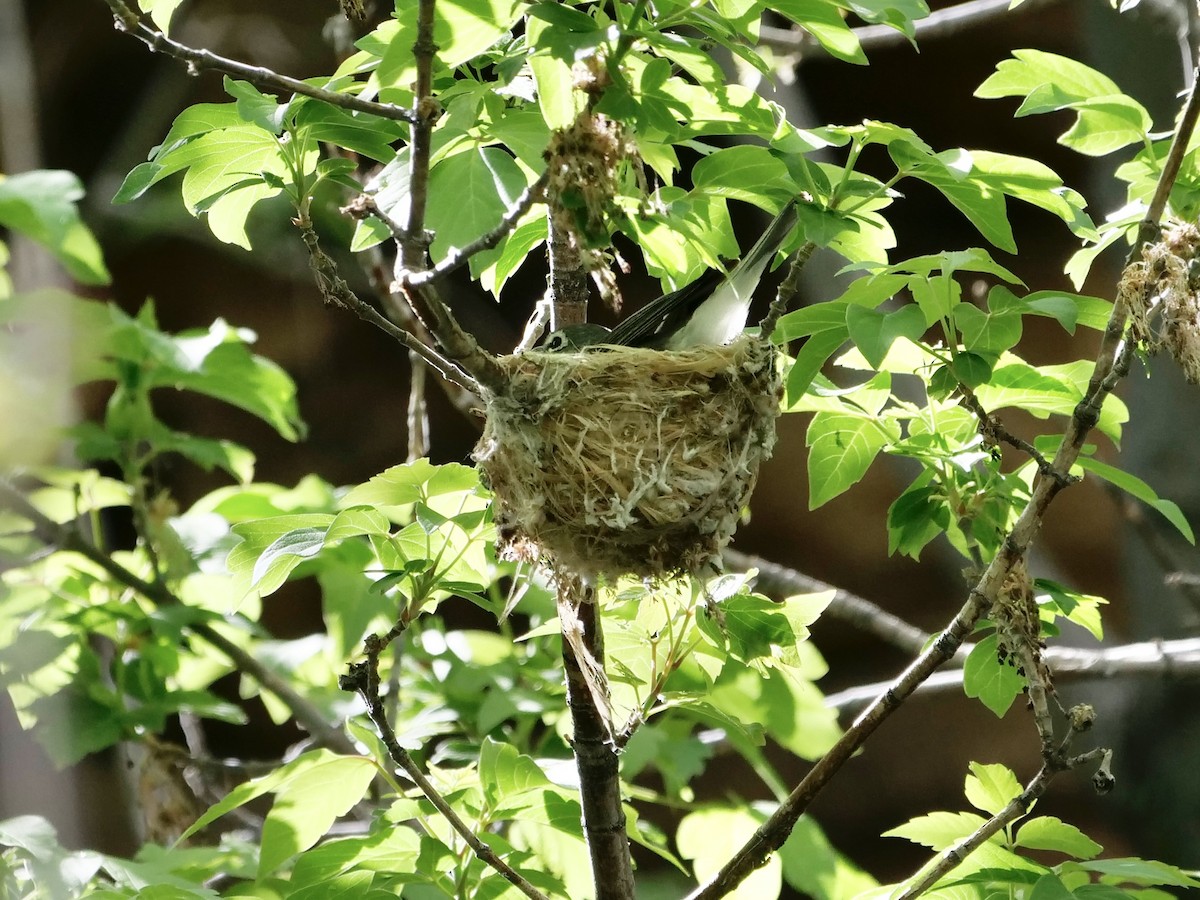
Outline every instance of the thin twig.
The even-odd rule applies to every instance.
[[[235,644],[207,623],[197,622],[186,626],[196,635],[211,644],[229,659],[238,671],[256,680],[263,688],[276,695],[291,711],[299,724],[307,730],[319,744],[340,753],[353,754],[358,752],[346,735],[329,723],[318,708],[297,692],[285,678],[265,666],[254,656]],[[163,584],[146,581],[117,562],[83,537],[72,527],[58,524],[39,511],[18,490],[0,479],[0,508],[8,507],[33,524],[34,534],[45,543],[66,551],[79,553],[102,568],[117,581],[125,585],[160,607],[183,606],[182,601]]]
[[[482,862],[491,867],[524,894],[533,900],[549,899],[510,866],[473,832],[424,774],[408,752],[401,746],[387,717],[379,690],[379,677],[378,666],[380,653],[403,631],[403,625],[398,625],[383,636],[371,636],[366,640],[367,652],[365,662],[350,664],[349,672],[338,681],[343,690],[357,692],[364,701],[367,711],[392,759],[403,770]]]
[[[761,338],[769,339],[780,317],[786,312],[799,292],[801,273],[818,246],[814,242],[808,241],[793,254],[787,273],[765,315],[759,325]]]
[[[430,269],[409,273],[403,282],[407,287],[414,288],[439,280],[462,267],[476,254],[493,248],[505,237],[511,233],[517,222],[537,202],[541,201],[549,176],[549,172],[543,172],[516,200],[506,212],[497,226],[460,249],[454,248],[437,264]]]
[[[315,87],[303,81],[282,75],[264,67],[253,66],[223,57],[206,50],[189,47],[170,38],[160,31],[148,25],[122,0],[105,0],[116,19],[116,27],[143,42],[152,51],[173,57],[187,63],[189,70],[195,72],[206,69],[223,72],[245,80],[260,87],[289,92],[313,98],[344,109],[371,114],[387,119],[409,122],[413,120],[413,112],[403,107],[364,100],[356,96]]]
[[[407,461],[412,462],[429,454],[429,429],[428,408],[425,389],[427,368],[423,358],[415,353],[409,352],[410,368],[410,384],[407,417],[408,446]]]
[[[433,125],[440,113],[432,93],[432,69],[438,48],[433,39],[435,0],[419,0],[417,14],[415,41],[412,48],[416,73],[409,151],[409,182],[408,215],[400,242],[400,251],[404,270],[417,271],[426,268],[429,239],[425,231],[425,225]]]
[[[956,652],[981,616],[988,612],[1015,564],[1022,560],[1040,530],[1048,506],[1062,488],[1089,432],[1097,424],[1102,404],[1126,370],[1130,356],[1124,338],[1127,313],[1121,302],[1115,304],[1095,361],[1089,388],[1065,427],[1064,438],[1052,464],[1054,474],[1037,476],[1029,501],[954,620],[922,654],[875,699],[759,829],[707,883],[689,895],[689,900],[713,900],[728,893],[785,841],[800,816],[823,787],[889,715],[926,679]],[[1200,109],[1195,78],[1155,196],[1140,230],[1143,237],[1156,234],[1170,186],[1168,180],[1174,176],[1193,132]]]
[[[320,292],[327,303],[347,309],[394,338],[434,368],[443,379],[477,395],[481,392],[478,383],[448,359],[410,333],[392,323],[370,305],[358,298],[338,272],[336,264],[320,246],[318,238],[309,220],[297,218],[294,222],[300,230]]]
[[[977,417],[980,424],[978,429],[988,443],[994,446],[1000,443],[1006,443],[1024,453],[1034,460],[1039,472],[1045,476],[1057,478],[1065,478],[1067,484],[1080,480],[1075,476],[1062,476],[1036,447],[1008,431],[996,416],[985,409],[972,388],[960,381],[958,389],[962,404]]]
[[[969,0],[963,3],[932,12],[927,17],[912,22],[917,42],[948,37],[968,29],[982,26],[1009,13],[1012,0]],[[777,50],[806,54],[826,52],[820,44],[809,32],[763,25],[760,30],[759,43]],[[885,49],[910,43],[908,36],[892,27],[883,25],[867,25],[852,30],[864,51]],[[1040,6],[1048,5],[1057,0],[1027,0],[1017,13],[1027,13]]]
[[[550,268],[549,293],[551,304],[550,330],[554,331],[586,321],[589,295],[587,271],[571,228],[566,226],[572,216],[571,212],[563,207],[559,197],[553,195],[548,199],[547,212],[548,233],[547,244]]]

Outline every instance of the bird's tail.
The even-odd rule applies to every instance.
[[[797,200],[793,197],[784,207],[754,245],[749,252],[745,254],[728,276],[728,281],[738,299],[748,303],[765,270],[796,223],[797,219]]]

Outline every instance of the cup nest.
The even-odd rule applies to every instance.
[[[773,451],[781,385],[774,347],[747,335],[727,345],[672,352],[621,347],[572,353],[528,352],[500,359],[507,376],[507,389],[486,397],[487,423],[474,455],[495,496],[494,513],[500,551],[507,557],[545,562],[553,569],[613,579],[624,574],[653,578],[698,573],[714,563],[733,533],[754,486],[760,463]]]

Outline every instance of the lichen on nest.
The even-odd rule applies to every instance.
[[[486,398],[487,424],[474,456],[496,495],[494,514],[501,551],[512,558],[533,559],[581,575],[660,577],[699,572],[714,561],[729,540],[756,481],[759,464],[773,451],[781,385],[773,346],[748,335],[728,345],[669,352],[623,347],[572,353],[529,352],[500,359],[507,376],[507,388]]]

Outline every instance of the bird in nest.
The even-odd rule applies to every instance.
[[[674,351],[709,345],[724,345],[739,335],[745,328],[753,295],[764,273],[797,221],[796,200],[787,203],[751,249],[728,273],[710,270],[688,285],[654,300],[610,330],[593,322],[571,325],[550,334],[538,349],[551,352],[575,352],[589,347],[624,346]]]

